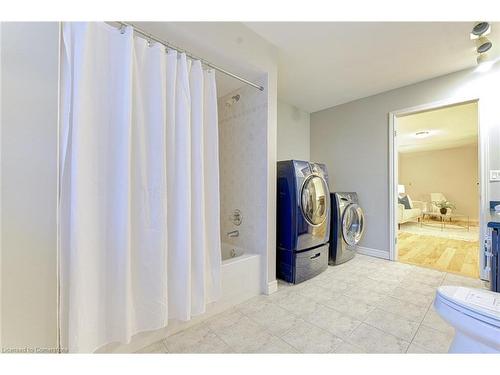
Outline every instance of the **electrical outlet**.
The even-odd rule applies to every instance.
[[[500,181],[500,170],[490,170],[490,182],[499,181]]]

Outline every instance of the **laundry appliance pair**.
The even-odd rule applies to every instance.
[[[296,160],[278,161],[277,173],[278,177],[277,194],[277,277],[290,283],[300,283],[317,275],[327,269],[329,263],[333,265],[342,263],[352,258],[363,233],[364,225],[364,217],[363,212],[359,206],[356,193],[338,193],[330,194],[328,186],[328,172],[324,164]]]

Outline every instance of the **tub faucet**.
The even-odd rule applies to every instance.
[[[238,230],[234,230],[232,231],[227,233],[227,236],[230,237],[237,237],[239,236],[239,232]]]

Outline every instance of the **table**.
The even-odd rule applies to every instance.
[[[428,211],[424,211],[422,214],[421,225],[428,225],[430,221],[426,222],[425,221],[426,216],[429,218],[433,216],[436,217],[440,217],[441,229],[442,230],[446,228],[446,223],[453,223],[453,219],[457,220],[458,219],[465,219],[466,225],[460,225],[458,220],[454,224],[465,229],[470,230],[470,219],[468,215],[457,213],[453,213],[441,214],[440,212]],[[445,220],[449,218],[449,221]]]

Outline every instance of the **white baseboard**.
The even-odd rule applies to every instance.
[[[267,288],[266,294],[269,295],[275,293],[278,289],[278,282],[279,281],[275,280],[268,283]]]
[[[358,253],[361,254],[365,255],[389,260],[390,256],[389,251],[384,251],[382,250],[365,247],[358,246],[357,249]]]

